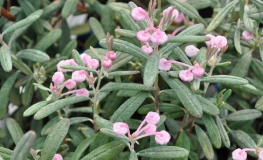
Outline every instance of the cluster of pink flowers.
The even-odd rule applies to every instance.
[[[51,159],[54,160],[63,160],[63,157],[59,154],[55,154],[53,158]]]
[[[159,123],[160,119],[160,117],[158,113],[154,112],[149,112],[136,131],[132,134],[130,134],[129,125],[123,122],[117,122],[113,124],[113,130],[116,134],[118,136],[122,136],[128,133],[128,137],[133,147],[133,144],[138,140],[144,137],[151,136],[155,135],[155,140],[157,144],[165,145],[166,144],[169,142],[171,137],[168,132],[164,131],[165,130],[158,132],[155,130],[157,129],[156,124]],[[145,124],[146,122],[146,126]]]
[[[261,148],[258,150],[251,148],[247,148],[241,149],[239,148],[237,149],[232,152],[232,156],[233,160],[245,160],[247,159],[247,155],[246,151],[251,151],[257,153],[259,160],[263,160],[263,149]]]
[[[104,57],[102,61],[102,65],[104,68],[109,69],[112,65],[112,61],[116,60],[117,56],[117,54],[111,50],[109,51],[108,51],[106,55]]]

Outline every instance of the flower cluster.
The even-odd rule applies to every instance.
[[[233,160],[245,160],[247,159],[247,155],[246,151],[251,151],[257,153],[259,160],[263,160],[263,149],[261,148],[258,150],[251,148],[247,148],[241,149],[239,148],[237,149],[232,152],[232,156]]]
[[[159,123],[160,119],[160,117],[158,113],[154,112],[149,112],[136,131],[132,134],[130,134],[129,125],[123,122],[117,122],[113,124],[113,130],[117,136],[122,136],[128,133],[128,137],[133,147],[134,143],[138,140],[144,137],[151,136],[155,135],[155,140],[157,144],[159,144],[163,145],[168,143],[171,137],[168,132],[164,131],[165,130],[158,132],[156,131],[157,127],[156,124]],[[146,126],[145,124],[146,122]]]
[[[108,51],[106,55],[104,57],[102,61],[102,65],[104,68],[109,69],[112,65],[112,61],[116,60],[117,56],[117,54],[111,50],[109,51]]]

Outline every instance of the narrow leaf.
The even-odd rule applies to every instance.
[[[235,131],[233,130],[232,129],[231,134],[235,141],[241,149],[242,148],[256,148],[257,146],[253,139],[246,133],[243,131],[239,130]]]
[[[244,109],[246,110],[242,110],[234,112],[230,114],[226,117],[226,120],[231,121],[240,121],[251,120],[261,117],[262,113],[260,111],[253,109]]]
[[[208,41],[210,39],[206,36],[202,36],[186,35],[177,35],[179,36],[175,36],[168,39],[168,42],[177,43],[195,43]]]
[[[34,92],[33,78],[30,78],[26,84],[24,88],[24,93],[22,95],[22,102],[24,106],[28,106],[32,100]]]
[[[70,16],[70,13],[71,15],[74,11],[77,5],[78,1],[79,0],[67,0],[64,5],[62,9],[62,17],[65,19]]]
[[[260,111],[263,111],[263,96],[259,98],[255,105],[255,108]],[[0,95],[1,95],[1,94],[0,93]]]
[[[152,87],[155,82],[158,75],[159,69],[159,55],[155,53],[150,56],[150,57],[147,61],[144,69],[143,78],[143,84],[147,87]]]
[[[215,115],[213,116],[220,114],[220,112],[217,106],[213,103],[205,98],[200,96],[196,96],[198,101],[200,102],[200,104],[202,107],[203,112],[208,113],[206,114]]]
[[[96,136],[93,136],[89,137],[79,144],[72,157],[72,160],[78,160],[80,159],[82,155],[92,142],[94,141],[95,137]]]
[[[50,60],[49,54],[48,56],[45,52],[43,52],[38,50],[32,49],[24,49],[26,50],[22,50],[18,52],[16,56],[19,58],[26,59],[37,62],[44,62]]]
[[[34,114],[38,111],[43,107],[47,105],[49,102],[45,101],[41,101],[41,102],[36,103],[30,107],[25,111],[24,110],[23,116],[25,117],[30,116]]]
[[[230,85],[243,85],[248,84],[248,81],[245,79],[238,77],[237,76],[239,75],[234,76],[226,75],[216,75],[212,76],[206,77],[201,78],[202,83],[203,82],[218,83]]]
[[[151,87],[146,87],[145,85],[133,83],[117,83],[111,82],[107,84],[108,85],[100,89],[100,92],[106,92],[118,90],[128,90],[149,91],[153,90],[153,88]]]
[[[7,118],[6,123],[8,130],[15,144],[17,145],[20,140],[23,136],[23,132],[21,128],[17,122],[12,118]]]
[[[3,45],[0,49],[0,61],[3,68],[5,72],[10,72],[12,69],[12,65],[11,54],[12,54],[9,47],[5,45]]]
[[[60,37],[62,33],[61,29],[55,29],[51,31],[41,39],[40,39],[34,47],[34,49],[41,50],[39,51],[44,51],[49,47],[55,43]]]
[[[225,147],[229,148],[230,146],[230,141],[227,133],[222,123],[220,118],[217,116],[216,117],[216,123],[218,127],[221,138],[225,146]]]
[[[106,36],[104,29],[103,29],[101,24],[100,23],[96,18],[92,17],[89,19],[89,23],[91,28],[95,35],[98,40],[100,40],[107,37]]]

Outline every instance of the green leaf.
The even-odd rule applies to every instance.
[[[196,19],[200,17],[199,13],[198,12],[194,7],[187,3],[183,2],[180,0],[167,0],[169,3],[175,6],[176,6],[176,8],[182,12],[190,18]]]
[[[245,4],[243,17],[244,25],[246,29],[247,30],[252,33],[256,32],[255,31],[254,26],[255,28],[254,24],[255,20],[254,22],[250,17],[249,19],[249,8],[247,4],[246,6]]]
[[[132,37],[132,38],[136,37],[136,32],[130,30],[120,29],[121,28],[116,28],[115,31],[117,34],[125,37]]]
[[[167,113],[182,111],[182,108],[179,106],[174,104],[166,103],[158,103],[159,108],[160,112],[169,112]],[[151,111],[155,111],[155,104],[153,103],[149,104],[147,104],[139,108],[138,111],[139,114],[146,114]]]
[[[147,61],[144,69],[143,76],[143,84],[147,87],[152,87],[156,80],[157,77],[158,79],[159,65],[159,55],[156,53],[155,53],[150,56],[150,57]]]
[[[111,129],[112,131],[113,123],[112,122],[105,119],[99,116],[98,115],[95,119],[96,124],[100,127],[98,128],[104,128]]]
[[[12,54],[11,51],[7,45],[3,45],[0,49],[0,60],[2,67],[3,68],[5,72],[10,72],[12,70],[12,66],[11,55]]]
[[[183,148],[189,151],[190,151],[190,141],[186,133],[182,130],[179,134],[180,134],[176,142],[176,146]]]
[[[5,118],[7,110],[6,111],[7,107],[6,109],[8,103],[9,97],[9,95],[13,86],[18,75],[18,72],[16,72],[14,73],[8,77],[8,78],[3,84],[0,91],[0,118],[1,120]]]
[[[105,158],[106,156],[108,160],[112,159],[122,152],[125,147],[125,146],[122,142],[118,141],[115,141],[108,143],[99,147],[91,152],[80,160],[105,160]]]
[[[26,50],[22,50],[17,53],[16,56],[19,58],[31,60],[37,62],[42,62],[49,61],[50,59],[49,55],[48,55],[44,52],[38,50],[32,49],[24,49]]]
[[[31,102],[33,97],[34,91],[33,78],[30,78],[26,84],[24,89],[25,89],[24,93],[22,95],[22,103],[24,106],[28,106]]]
[[[215,75],[213,76],[205,77],[201,78],[202,83],[203,82],[218,83],[229,85],[243,85],[248,84],[248,81],[245,79],[236,76],[224,75]]]
[[[189,59],[183,51],[178,47],[177,47],[173,50],[174,54],[176,54],[177,57],[184,63],[189,65],[193,65],[192,64]]]
[[[133,31],[137,32],[140,30],[141,30],[138,24],[136,23],[135,22],[132,18],[130,14],[131,13],[129,13],[124,10],[120,10],[119,12],[121,16],[121,19],[123,19],[119,21],[125,23],[125,27],[126,26],[130,28],[127,28]]]
[[[164,159],[165,158],[180,158],[187,157],[189,153],[189,151],[183,148],[174,146],[157,146],[159,147],[154,147],[142,150],[138,152],[137,153],[138,156],[140,156],[152,158]]]
[[[65,118],[64,118],[58,122],[52,129],[48,135],[46,139],[41,153],[41,157],[40,160],[45,160],[52,159],[55,154],[56,154],[58,149],[63,141],[68,132],[68,131],[70,124],[69,119]]]
[[[26,25],[26,26],[20,28],[14,31],[14,32],[10,38],[9,43],[10,46],[12,43],[13,42],[20,36],[28,29],[30,25]]]
[[[55,125],[58,121],[59,123],[59,119],[57,115],[56,117],[53,118],[47,122],[44,126],[41,131],[41,135],[44,136],[44,135],[48,135],[48,134]]]
[[[196,95],[197,99],[202,107],[203,112],[208,113],[206,114],[215,115],[213,116],[220,114],[220,112],[217,106],[213,103],[205,98],[201,96],[197,96]]]
[[[261,60],[263,63],[263,43],[259,43],[259,48]],[[262,16],[263,18],[263,15]]]
[[[58,110],[64,108],[62,107],[68,106],[72,104],[84,101],[89,100],[89,97],[79,97],[73,96],[71,97],[70,97],[56,101],[47,105],[42,108],[35,114],[34,119],[39,120],[46,117],[52,113]]]
[[[246,110],[242,110],[234,112],[230,114],[226,117],[226,120],[231,121],[240,121],[251,120],[261,117],[262,113],[260,111],[253,109],[244,109]]]
[[[248,134],[243,131],[239,130],[235,131],[233,130],[232,129],[231,134],[235,141],[241,149],[242,148],[256,148],[257,146],[256,144],[253,140]]]
[[[255,108],[260,111],[263,111],[263,96],[259,98],[255,105]],[[0,93],[0,95],[1,95],[1,94]]]
[[[18,143],[23,136],[23,132],[21,128],[17,122],[12,118],[7,118],[6,123],[8,130],[15,144],[19,144]]]
[[[138,74],[141,72],[139,71],[114,71],[116,72],[112,72],[108,73],[108,75],[109,77],[114,76],[122,76],[129,75]]]
[[[207,130],[211,141],[216,148],[220,148],[221,146],[221,139],[220,135],[219,130],[213,118],[211,118],[213,117],[207,114],[204,114],[202,118],[202,122],[203,121],[205,126]]]
[[[72,117],[74,118],[69,118],[70,122],[70,126],[71,125],[83,122],[89,121],[89,118],[85,117]]]
[[[73,58],[77,64],[84,67],[85,66],[83,61],[82,60],[78,51],[74,49],[73,48],[72,55]]]
[[[113,48],[111,49],[122,52],[127,53],[134,56],[142,59],[147,60],[149,59],[149,56],[143,52],[141,48],[138,47],[133,44],[126,41],[121,40],[117,39],[114,39],[113,44]],[[100,45],[104,48],[107,48],[106,41],[106,39],[103,39],[99,41]]]
[[[24,135],[23,136],[17,144],[11,156],[10,160],[25,160],[30,150],[30,149],[33,145],[36,138],[36,133],[33,131],[29,131]]]
[[[199,102],[194,95],[189,89],[189,88],[184,85],[180,80],[173,78],[170,77],[166,74],[168,73],[160,72],[161,75],[169,86],[170,86],[175,93],[177,95],[181,102],[184,106],[189,112],[191,114],[194,116],[199,118],[202,117],[202,108]]]
[[[2,34],[3,36],[8,33],[12,32],[18,29],[27,25],[29,25],[36,21],[41,15],[43,12],[43,10],[38,10],[34,12],[28,16],[26,16],[28,17],[24,19],[17,22],[6,29],[4,31]]]
[[[74,34],[78,35],[82,35],[88,33],[90,31],[90,27],[87,23],[83,23],[85,24],[76,25],[71,28],[70,27],[70,31],[71,35],[76,35]]]
[[[68,131],[69,135],[70,135],[72,144],[76,147],[84,140],[85,140],[85,138],[83,134],[79,130],[76,125],[73,125],[69,124],[71,125]]]
[[[12,150],[2,147],[0,147],[0,156],[1,156],[5,159],[3,160],[7,159],[10,160],[10,158],[13,152]]]
[[[252,54],[250,50],[249,52],[243,55],[241,59],[239,59],[239,60],[232,70],[231,73],[231,75],[241,77],[243,77],[247,75],[249,68],[252,58]]]
[[[118,122],[127,121],[136,111],[146,98],[148,97],[149,93],[150,92],[142,92],[144,91],[137,93],[136,95],[130,98],[121,105],[115,112],[112,116],[110,120],[112,122]]]
[[[130,152],[129,160],[138,160],[137,153],[132,149]]]
[[[66,0],[66,1],[62,9],[62,17],[65,19],[71,15],[74,11],[77,5],[78,1],[79,0]]]
[[[234,44],[236,49],[238,53],[242,54],[242,50],[240,40],[240,29],[239,25],[236,29],[234,37]]]
[[[89,19],[89,23],[91,28],[95,35],[98,40],[100,40],[107,37],[106,36],[104,29],[103,29],[101,24],[100,23],[96,18],[92,17]]]
[[[211,0],[197,0],[199,1],[193,0],[188,0],[187,3],[188,3],[196,9],[199,10],[199,9],[203,9],[209,7],[210,7],[211,3]]]
[[[89,137],[79,144],[74,153],[72,157],[73,160],[78,160],[80,159],[82,155],[92,142],[94,141],[95,137],[96,136],[92,136],[90,137]]]
[[[208,26],[206,30],[208,32],[210,32],[214,30],[223,20],[231,9],[233,9],[233,8],[238,2],[238,0],[235,0],[229,3],[217,13],[217,14],[212,20]]]
[[[222,140],[225,146],[225,147],[229,148],[230,146],[230,141],[227,133],[222,123],[220,118],[217,116],[216,117],[216,123],[218,127],[219,132]]]
[[[62,33],[61,29],[55,29],[51,31],[46,35],[38,41],[34,47],[34,49],[41,50],[39,51],[44,51],[49,47],[55,43],[60,37]]]
[[[195,131],[197,135],[197,137],[203,151],[203,152],[207,159],[213,159],[214,157],[214,151],[211,143],[207,135],[206,134],[199,126],[195,125]]]
[[[13,66],[18,69],[23,73],[27,75],[30,75],[30,77],[33,73],[29,67],[24,63],[20,60],[18,59],[17,58],[15,55],[11,55],[12,61]]]
[[[111,82],[107,84],[108,85],[100,89],[100,92],[106,92],[118,90],[133,90],[144,91],[148,91],[155,90],[151,87],[146,87],[145,85],[133,83],[117,83]]]
[[[74,48],[75,50],[77,46],[77,44],[76,40],[72,40],[69,42],[68,43],[61,52],[61,55],[59,56],[65,56],[70,57]]]
[[[123,53],[121,53],[121,55],[116,58],[118,59],[114,61],[113,64],[109,70],[108,68],[108,72],[110,72],[114,71],[123,66],[128,64],[128,62],[132,60],[134,57],[134,56]]]
[[[41,16],[41,17],[46,18],[56,11],[63,7],[63,6],[65,2],[65,0],[58,0],[54,1],[45,7],[44,6],[43,13]]]
[[[177,43],[193,43],[204,42],[209,40],[209,38],[205,36],[201,36],[189,35],[179,35],[172,37],[168,39],[168,42]]]
[[[130,146],[128,137],[124,135],[122,136],[117,136],[115,132],[111,129],[103,128],[101,128],[100,131],[104,134],[113,138],[117,140],[119,140],[126,144],[128,146]]]
[[[47,105],[49,102],[45,101],[41,101],[41,102],[36,103],[30,107],[25,111],[24,110],[23,116],[25,117],[30,116],[34,114],[38,111],[43,107]]]

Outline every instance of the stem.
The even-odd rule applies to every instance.
[[[196,117],[191,116],[193,117],[193,118],[191,123],[189,127],[189,129],[187,133],[187,136],[190,136],[192,130],[194,126]]]
[[[154,102],[155,104],[155,109],[158,114],[159,112],[159,104],[158,106],[159,96],[158,98],[159,93],[158,78],[158,74],[155,80],[154,88],[155,92],[154,90],[155,98]]]
[[[158,9],[160,13],[158,15],[158,21],[160,21],[161,15],[161,0],[158,0]]]
[[[208,82],[204,84],[204,91],[206,94],[209,84],[211,83]],[[213,71],[215,67],[215,65],[213,65],[213,67],[212,65],[208,74],[208,76],[211,76]]]
[[[176,135],[175,142],[174,144],[176,144],[177,141],[179,137],[181,132],[183,129],[186,119],[188,115],[188,114],[187,110],[184,110],[185,114],[183,118],[183,120],[180,127],[179,133]]]

